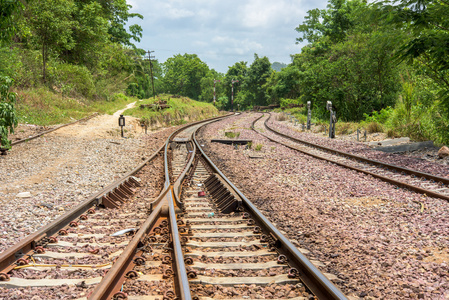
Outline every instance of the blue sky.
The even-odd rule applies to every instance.
[[[126,0],[133,7],[130,12],[137,12],[144,16],[144,20],[136,19],[129,20],[129,24],[139,24],[143,29],[143,37],[138,47],[147,50],[155,50],[153,54],[161,63],[176,54],[194,53],[211,68],[223,73],[227,73],[228,67],[239,61],[246,61],[250,65],[256,52],[259,56],[267,56],[273,62],[290,63],[290,54],[299,53],[302,46],[295,44],[298,34],[294,29],[303,22],[308,10],[316,8],[325,8],[328,0],[279,0],[275,1],[259,0],[224,1],[206,0]]]

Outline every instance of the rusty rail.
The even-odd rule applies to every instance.
[[[243,204],[247,210],[251,211],[254,217],[264,226],[266,230],[274,235],[281,245],[279,249],[287,255],[294,266],[296,266],[299,271],[299,277],[310,290],[320,299],[347,299],[345,295],[323,274],[285,237],[283,235],[256,207],[216,166],[206,154],[200,146],[194,133],[194,141],[204,158],[210,165],[234,190],[243,200]]]
[[[266,128],[274,133],[291,140],[300,143],[325,151],[360,161],[366,163],[393,170],[415,176],[424,178],[449,185],[449,179],[418,171],[409,169],[402,167],[385,163],[344,152],[311,143],[282,133],[273,129],[267,125],[268,118],[264,123]],[[291,146],[274,139],[262,133],[255,130],[254,124],[263,117],[263,115],[255,120],[251,126],[254,131],[274,142],[279,143],[289,148],[306,154],[316,158],[329,161],[340,166],[370,175],[374,177],[390,183],[399,187],[405,188],[425,195],[446,200],[449,201],[449,196],[444,195],[427,189],[422,188],[397,180],[362,169],[350,166],[332,159],[329,159]]]
[[[146,164],[154,159],[162,149],[164,147],[162,146],[152,154],[153,155],[135,169],[129,172],[119,179],[115,181],[102,190],[81,203],[73,209],[37,231],[20,241],[12,247],[1,253],[0,254],[0,273],[12,264],[18,259],[26,255],[36,247],[36,243],[43,238],[48,237],[56,233],[61,229],[69,225],[71,221],[77,218],[95,205],[101,204],[101,196],[107,194],[126,181],[129,177],[133,175],[143,168]]]
[[[133,238],[118,259],[113,265],[101,282],[97,286],[89,297],[89,299],[111,299],[114,293],[120,290],[120,287],[125,280],[125,273],[131,269],[130,267],[140,242],[149,231],[158,218],[161,213],[162,208],[164,204],[163,198],[164,199],[169,191],[168,189],[164,189],[155,201],[156,206],[153,211]]]

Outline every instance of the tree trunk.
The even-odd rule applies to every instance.
[[[46,80],[46,61],[47,59],[46,54],[47,56],[46,45],[44,41],[42,49],[43,63],[43,81],[45,84]]]

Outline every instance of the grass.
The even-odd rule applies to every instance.
[[[255,147],[255,151],[261,151],[263,146],[262,144],[257,144]]]
[[[218,111],[212,104],[195,101],[186,97],[175,98],[171,95],[160,95],[155,99],[146,99],[138,103],[137,107],[125,111],[124,114],[139,118],[145,121],[152,127],[156,126],[179,125],[188,122],[195,121],[220,115]],[[169,108],[161,110],[157,110],[156,108],[140,108],[141,105],[153,104],[161,100],[166,101]]]
[[[229,138],[238,138],[240,136],[240,132],[225,132],[225,136]]]
[[[17,91],[18,97],[18,101],[16,106],[18,118],[20,123],[26,123],[40,125],[42,126],[67,123],[90,115],[96,112],[103,114],[111,114],[116,111],[125,107],[129,103],[137,101],[137,99],[128,97],[122,94],[116,94],[108,101],[88,101],[84,99],[80,99],[65,97],[43,88],[29,90],[21,90]]]
[[[357,131],[357,129],[360,125],[358,123],[352,122],[337,122],[336,127],[336,134],[339,135],[343,135],[352,134],[352,133]]]
[[[366,125],[366,129],[368,133],[372,133],[383,132],[383,128],[381,124],[377,122],[371,122]]]

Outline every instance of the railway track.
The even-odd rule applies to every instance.
[[[422,172],[369,159],[359,156],[311,143],[280,132],[269,126],[267,121],[271,118],[271,114],[262,114],[259,118],[254,121],[251,127],[255,131],[274,142],[282,144],[287,147],[319,159],[325,160],[341,166],[355,170],[375,177],[399,187],[408,189],[429,196],[449,200],[449,179]],[[266,128],[267,133],[262,133],[261,129],[265,131]]]
[[[166,143],[138,168],[81,204],[72,211],[0,254],[0,298],[8,299],[8,295],[46,295],[48,299],[210,299],[216,297],[230,299],[258,298],[285,299],[347,299],[344,295],[273,226],[257,209],[215,166],[204,153],[195,138],[195,131],[208,122],[198,122],[179,130],[170,136]]]

